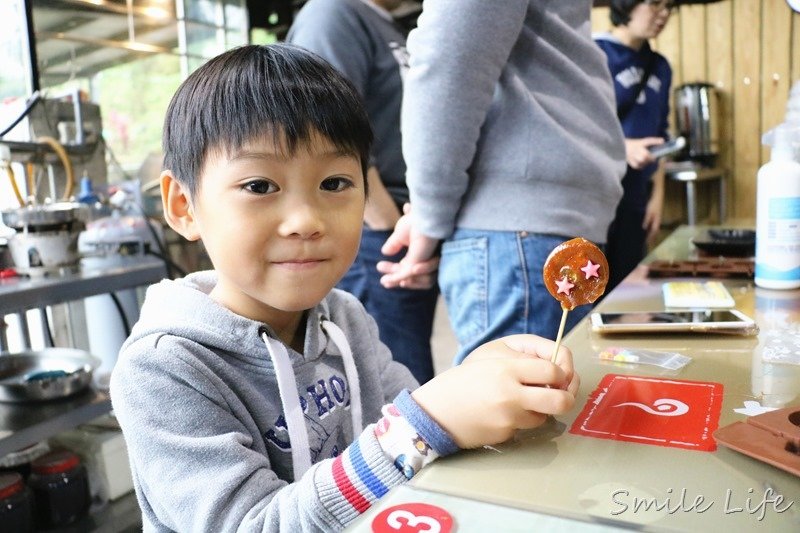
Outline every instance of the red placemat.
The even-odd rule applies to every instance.
[[[697,450],[712,451],[717,447],[712,435],[717,428],[721,408],[723,387],[721,383],[689,381],[625,375],[608,374],[602,379],[597,389],[593,391],[579,416],[572,425],[569,433],[599,438]]]

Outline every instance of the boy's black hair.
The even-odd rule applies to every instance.
[[[269,46],[253,45],[238,47],[213,58],[195,71],[181,84],[170,102],[165,119],[162,145],[164,153],[164,168],[170,170],[178,182],[187,187],[193,196],[199,187],[198,177],[205,159],[212,150],[234,151],[239,145],[269,134],[278,146],[284,140],[290,154],[309,139],[314,129],[325,136],[340,151],[360,158],[366,187],[366,172],[373,135],[369,120],[359,95],[351,83],[320,57],[299,47],[286,44],[274,44]]]
[[[611,0],[610,5],[610,19],[613,26],[620,26],[628,24],[630,21],[630,14],[637,5],[644,2],[644,0]]]

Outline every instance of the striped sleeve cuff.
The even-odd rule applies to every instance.
[[[382,450],[374,434],[374,425],[370,425],[339,457],[320,465],[316,471],[315,482],[320,500],[326,509],[344,526],[353,520],[368,509],[391,488],[407,481],[406,477],[395,467]]]
[[[445,456],[459,451],[459,448],[450,435],[432,418],[422,409],[412,397],[408,389],[403,389],[394,400],[394,405],[411,425],[431,448],[440,456]]]

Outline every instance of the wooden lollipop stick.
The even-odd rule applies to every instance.
[[[558,353],[560,346],[565,326],[567,316],[568,312],[568,309],[562,307],[563,311],[557,335],[555,343],[555,347],[551,358],[551,362],[555,364],[557,363]]]

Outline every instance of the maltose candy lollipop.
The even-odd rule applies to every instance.
[[[582,238],[574,238],[559,245],[548,255],[543,268],[543,279],[550,294],[560,302],[563,312],[551,361],[556,364],[558,351],[563,333],[568,312],[578,306],[594,302],[604,291],[608,281],[608,263],[602,251],[590,241]]]
[[[556,247],[549,255],[545,262],[543,269],[543,276],[545,285],[552,296],[560,302],[563,309],[572,310],[577,306],[592,303],[603,294],[607,284],[609,271],[607,261],[602,251],[590,241],[579,237],[565,242]]]

